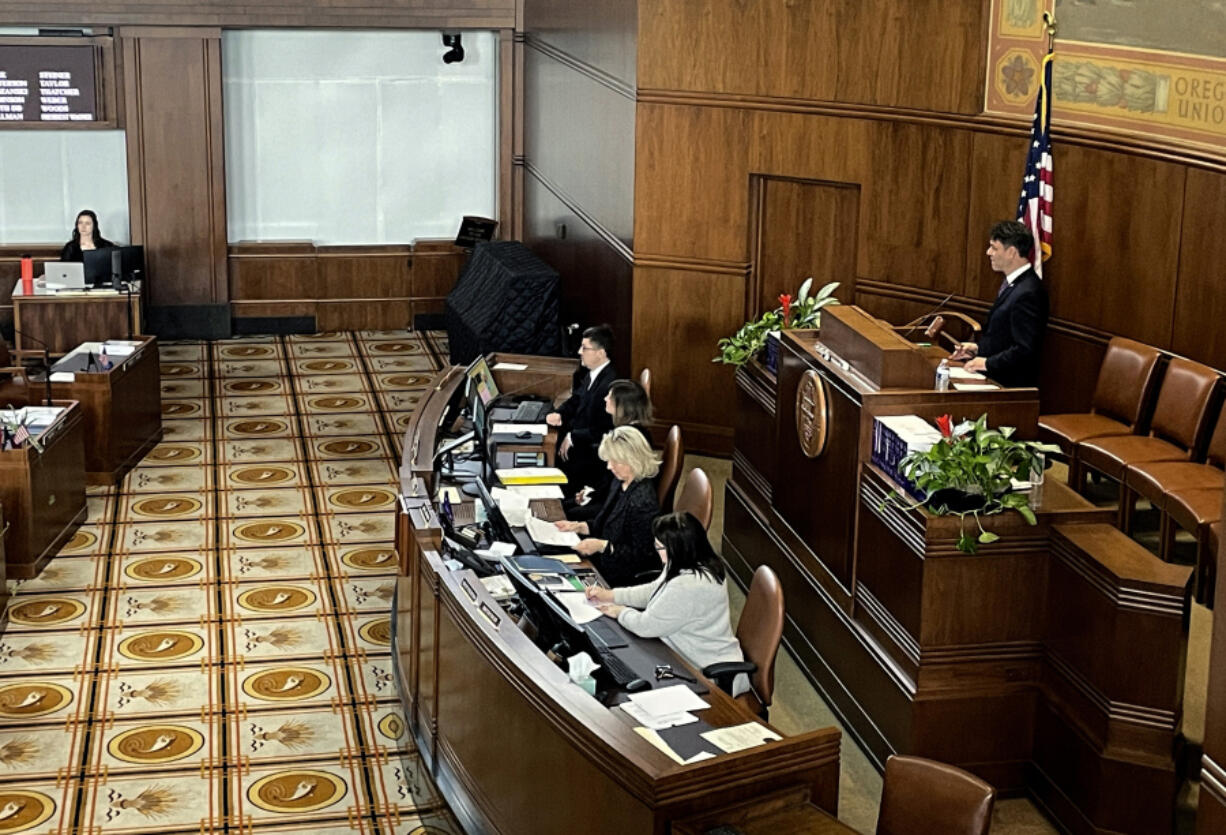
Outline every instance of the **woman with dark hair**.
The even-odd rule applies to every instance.
[[[641,385],[634,381],[622,379],[613,382],[605,398],[605,412],[612,417],[614,427],[627,426],[637,430],[650,447],[651,441],[649,426],[653,414],[649,397]],[[604,483],[587,485],[573,497],[568,497],[564,504],[568,519],[579,521],[593,518],[603,505],[610,491],[617,487],[617,479],[610,473]]]
[[[642,637],[659,638],[700,670],[717,662],[744,662],[742,650],[731,628],[724,566],[710,545],[701,523],[690,513],[672,513],[657,518],[653,525],[655,547],[664,567],[660,575],[651,583],[614,589],[591,587],[586,594],[604,614],[616,618],[623,627]],[[740,673],[733,682],[733,696],[750,690],[749,676]]]
[[[77,216],[74,230],[70,241],[63,247],[60,257],[60,261],[69,262],[80,262],[84,260],[83,251],[115,246],[112,242],[102,237],[95,212],[91,210],[83,210]]]

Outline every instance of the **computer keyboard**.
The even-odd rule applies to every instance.
[[[511,422],[533,422],[541,419],[543,415],[542,412],[547,406],[547,404],[533,401],[527,401],[519,404],[516,408]]]
[[[613,649],[624,647],[628,645],[624,635],[611,619],[603,618],[590,622],[587,626],[603,643],[606,648]]]
[[[606,649],[597,650],[599,663],[618,686],[624,686],[639,677],[635,672],[611,651]]]

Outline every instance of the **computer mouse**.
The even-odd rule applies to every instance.
[[[533,433],[526,431],[523,431],[516,433],[516,438],[521,439],[530,439],[533,437]]]
[[[647,681],[640,678],[636,678],[627,683],[624,687],[625,692],[634,693],[649,689],[651,688],[651,684]]]

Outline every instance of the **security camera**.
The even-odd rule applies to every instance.
[[[461,34],[458,33],[452,34],[443,33],[442,40],[444,46],[449,47],[449,51],[443,54],[443,60],[445,64],[449,64],[463,61],[465,55],[461,40]]]

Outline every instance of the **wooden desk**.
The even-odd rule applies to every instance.
[[[31,579],[72,535],[86,516],[83,439],[84,423],[80,406],[71,401],[53,401],[54,405],[68,408],[39,439],[45,439],[42,453],[28,445],[16,450],[0,451],[0,505],[9,524],[3,538],[7,575],[12,578]],[[19,402],[10,398],[4,402],[22,405],[30,401]]]
[[[955,550],[959,519],[881,503],[894,484],[871,463],[872,421],[879,415],[917,414],[930,420],[948,412],[956,421],[987,413],[990,424],[1015,426],[1021,438],[1035,438],[1038,402],[1036,389],[932,392],[930,371],[910,359],[911,385],[881,386],[830,352],[814,332],[784,332],[778,378],[753,364],[737,371],[738,399],[733,472],[726,489],[723,556],[744,586],[758,565],[769,564],[780,577],[787,605],[786,639],[808,675],[881,768],[890,753],[924,755],[969,769],[1006,794],[1029,793],[1072,832],[1160,832],[1172,813],[1176,781],[1172,754],[1179,724],[1188,568],[1168,566],[1110,527],[1115,511],[1096,508],[1053,479],[1047,479],[1033,528],[1012,512],[982,519],[1001,539],[970,556]],[[811,459],[803,452],[801,420],[815,387],[824,397],[826,447]],[[876,364],[869,374],[886,380],[895,370]],[[1143,687],[1133,673],[1143,667],[1150,679]]]
[[[405,438],[402,477],[406,487],[395,521],[400,570],[394,601],[393,642],[398,685],[405,714],[424,761],[467,831],[503,833],[666,833],[671,823],[721,805],[745,802],[781,788],[802,787],[828,812],[837,812],[839,730],[829,728],[686,766],[677,765],[638,736],[619,711],[611,711],[573,684],[513,622],[470,571],[448,571],[439,556],[440,530],[427,492],[434,479],[430,462],[447,397],[457,394],[462,374],[451,368],[438,375]],[[538,395],[569,388],[573,362],[524,357],[539,377]],[[733,724],[752,719],[743,708],[712,685],[703,719],[714,724]]]
[[[15,344],[17,356],[42,354],[45,342],[50,356],[61,356],[83,342],[125,337],[128,333],[137,334],[142,332],[141,293],[135,290],[130,296],[125,293],[47,291],[36,282],[32,293],[26,293],[22,281],[18,280],[11,295],[14,308]]]
[[[105,371],[76,371],[72,382],[52,383],[53,396],[59,399],[78,400],[85,420],[85,466],[87,483],[93,485],[110,485],[118,483],[119,479],[162,439],[159,350],[156,337],[138,337],[142,343],[129,357],[112,357],[115,366]]]

